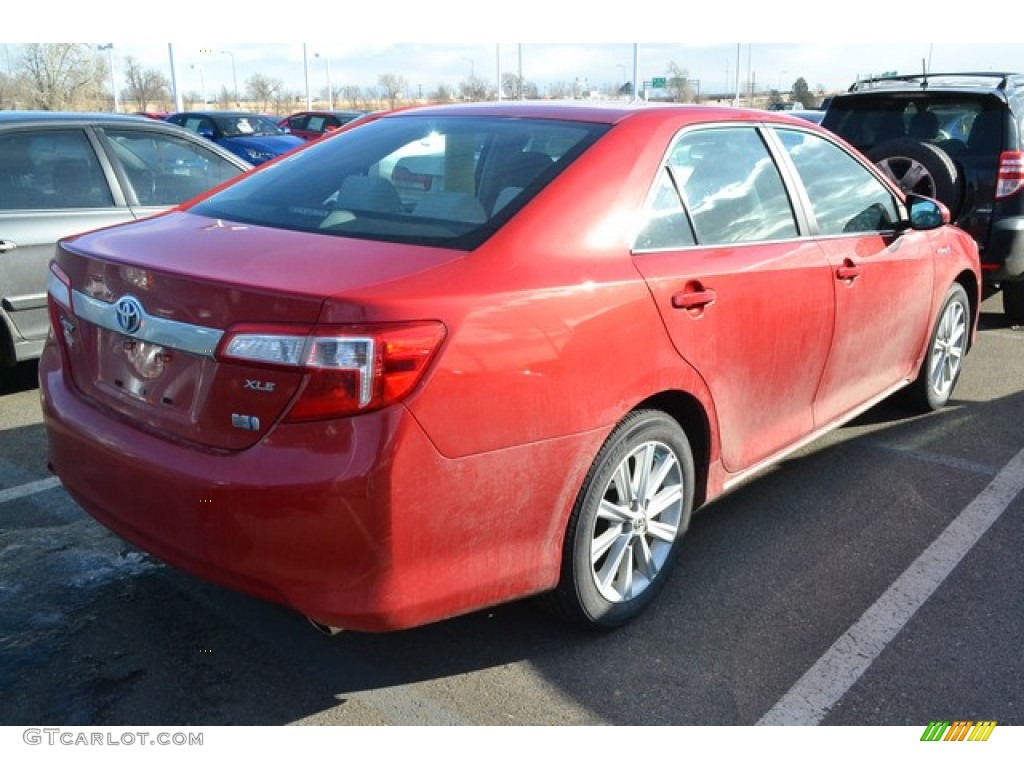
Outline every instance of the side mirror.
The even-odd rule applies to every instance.
[[[909,220],[910,228],[917,230],[931,230],[950,223],[951,219],[950,213],[947,207],[941,203],[933,199],[916,195],[907,195],[907,201],[909,212]]]
[[[214,140],[214,133],[212,129],[206,128],[201,128],[197,130],[198,135],[206,139],[210,140]]]

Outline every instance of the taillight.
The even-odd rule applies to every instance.
[[[1005,151],[1000,154],[995,196],[997,200],[1009,197],[1024,188],[1024,152],[1014,151]]]
[[[56,262],[51,262],[49,269],[47,291],[52,300],[48,303],[49,327],[48,332],[58,339],[62,346],[68,345],[70,341],[69,336],[74,327],[72,319],[68,315],[73,315],[71,292],[71,280]]]
[[[229,330],[218,347],[218,360],[300,370],[307,375],[298,395],[286,417],[285,421],[306,421],[340,417],[377,409],[399,401],[417,385],[446,334],[444,326],[435,320],[413,323],[354,326],[318,326],[311,329],[259,326],[237,326]]]
[[[70,279],[60,266],[55,262],[51,262],[49,269],[48,288],[48,293],[61,305],[68,310],[72,310],[71,291],[71,283]]]

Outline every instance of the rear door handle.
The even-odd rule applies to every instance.
[[[672,295],[672,304],[673,308],[682,309],[687,309],[702,308],[714,303],[717,297],[716,292],[710,289],[696,291],[685,291]]]
[[[17,244],[13,242],[5,240],[0,240],[0,252],[6,252],[15,249],[17,246]]]

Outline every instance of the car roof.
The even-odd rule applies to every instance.
[[[801,124],[805,123],[786,116],[786,112],[769,112],[762,110],[721,106],[691,105],[657,102],[610,102],[550,101],[544,100],[461,103],[407,108],[380,114],[377,119],[401,119],[418,115],[437,116],[468,116],[554,119],[613,124],[633,115],[667,113],[687,116],[695,122],[707,122],[717,119],[734,120],[740,118]]]
[[[362,115],[368,113],[364,110],[317,110],[302,110],[289,114],[285,119],[298,116],[311,115],[332,115],[337,116],[346,115]]]
[[[130,115],[118,113],[88,112],[56,112],[46,111],[20,110],[18,111],[0,111],[0,124],[4,125],[17,124],[27,125],[88,123],[93,124],[97,123],[114,124],[153,125],[155,121],[149,118],[139,115]]]
[[[193,115],[217,117],[246,116],[270,117],[256,111],[248,110],[185,110],[180,112],[172,113],[169,117],[180,115]]]

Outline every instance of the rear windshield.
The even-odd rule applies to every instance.
[[[906,138],[932,143],[953,154],[989,155],[998,153],[1002,140],[1002,114],[1005,109],[997,99],[961,94],[945,94],[930,93],[923,95],[882,95],[833,100],[822,124],[861,150],[867,151],[887,141]]]
[[[366,239],[437,246],[469,250],[476,247],[607,130],[607,125],[566,121],[450,116],[401,115],[380,119],[311,146],[247,178],[193,207],[191,211],[208,217],[281,228]]]

